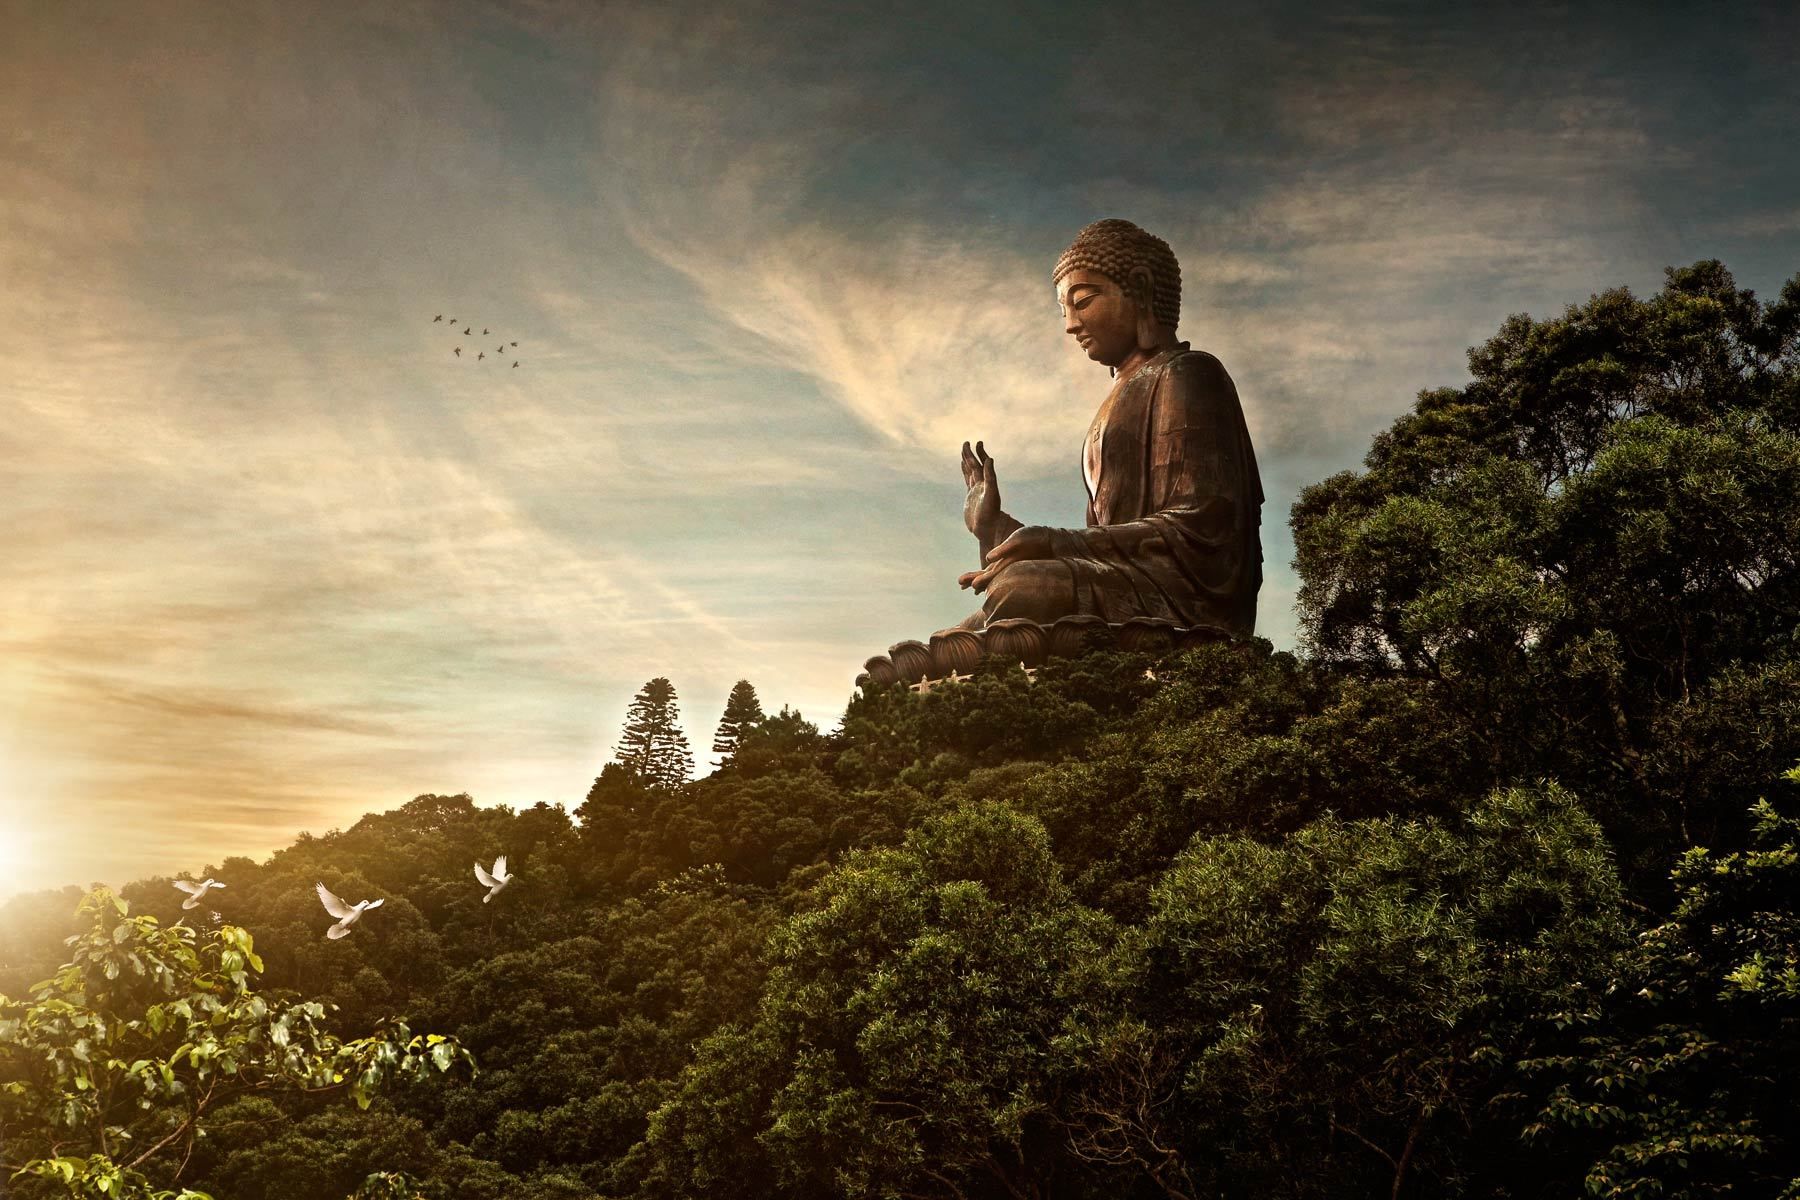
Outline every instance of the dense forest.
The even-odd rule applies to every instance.
[[[667,679],[646,685],[619,746],[578,809],[479,807],[470,797],[427,795],[257,861],[230,859],[193,876],[226,882],[189,911],[166,876],[83,898],[77,889],[15,898],[0,916],[0,1152],[15,1195],[343,1200],[345,1196],[541,1200],[777,1195],[807,1198],[1800,1196],[1800,563],[1800,277],[1763,303],[1706,261],[1673,271],[1654,297],[1609,290],[1550,319],[1512,318],[1471,355],[1466,386],[1427,391],[1372,444],[1364,466],[1310,486],[1293,508],[1303,649],[1219,644],[1159,658],[1103,649],[1037,670],[992,660],[966,683],[857,695],[829,733],[739,685],[719,729],[720,767],[694,780]],[[316,882],[352,903],[380,898],[345,938],[327,940]],[[488,902],[470,869],[504,855],[515,878]]]

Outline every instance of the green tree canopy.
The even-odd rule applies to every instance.
[[[1800,278],[1771,303],[1760,303],[1715,261],[1669,271],[1664,289],[1647,300],[1613,289],[1546,321],[1512,316],[1491,341],[1470,351],[1470,384],[1421,393],[1412,411],[1375,439],[1363,472],[1339,474],[1307,489],[1293,509],[1304,638],[1322,665],[1429,680],[1437,708],[1457,719],[1481,747],[1476,766],[1496,785],[1550,774],[1584,798],[1618,838],[1634,876],[1655,888],[1668,853],[1694,844],[1742,843],[1743,815],[1763,781],[1787,764],[1781,733],[1800,724]],[[1721,757],[1714,748],[1721,736],[1741,742],[1747,753]]]
[[[1800,779],[1798,768],[1787,772],[1782,806],[1762,799],[1751,809],[1752,839],[1747,850],[1722,854],[1698,848],[1682,856],[1672,874],[1677,903],[1670,917],[1643,932],[1607,987],[1555,1016],[1574,1042],[1524,1065],[1549,1091],[1526,1134],[1548,1162],[1572,1165],[1561,1186],[1611,1200],[1642,1196],[1800,1195],[1800,1128],[1795,1127],[1795,1079],[1800,1077],[1800,821],[1785,813]]]
[[[1074,903],[1063,885],[1041,825],[1001,805],[964,806],[917,828],[902,848],[854,857],[825,881],[812,905],[777,931],[770,945],[772,968],[755,1021],[708,1038],[671,1102],[652,1114],[647,1141],[653,1169],[645,1186],[650,1194],[955,1195],[996,1183],[1011,1195],[1040,1195],[1059,1164],[1039,1151],[1051,1131],[1055,1073],[1049,1050],[1080,992],[1113,936],[1110,921]]]
[[[7,1132],[1,1167],[22,1177],[21,1195],[138,1200],[175,1195],[199,1141],[220,1109],[243,1096],[344,1092],[365,1109],[381,1086],[396,1078],[417,1079],[471,1060],[452,1038],[414,1034],[396,1021],[374,1036],[346,1042],[325,1030],[326,1007],[318,1002],[267,998],[251,986],[264,966],[247,931],[228,924],[204,935],[183,924],[165,926],[151,915],[130,916],[127,902],[102,889],[83,897],[79,911],[87,926],[70,940],[70,960],[50,979],[33,986],[29,1001],[0,996],[0,1123]]]

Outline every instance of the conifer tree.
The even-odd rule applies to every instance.
[[[655,787],[675,787],[687,782],[692,775],[693,759],[685,734],[681,728],[675,688],[666,677],[658,677],[647,682],[629,707],[626,724],[616,751],[616,759],[643,785]]]
[[[712,746],[712,751],[728,760],[735,752],[744,734],[764,721],[765,715],[754,688],[748,680],[739,680],[729,694]]]

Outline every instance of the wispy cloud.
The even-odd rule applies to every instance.
[[[1680,160],[1679,149],[1653,144],[1631,102],[1609,92],[1563,93],[1529,104],[1418,50],[1408,28],[1391,21],[1343,28],[1330,48],[1293,46],[1257,29],[1236,40],[1235,103],[1268,121],[1262,138],[1232,145],[1204,161],[1170,160],[1156,182],[1099,175],[1086,179],[1073,143],[1053,137],[1025,171],[1052,163],[1095,215],[1131,215],[1169,238],[1185,260],[1187,328],[1237,374],[1255,434],[1270,456],[1359,433],[1424,387],[1460,376],[1463,348],[1511,309],[1595,280],[1640,219],[1634,173]],[[923,212],[942,193],[843,196],[843,160],[881,156],[892,130],[858,131],[823,117],[835,107],[864,105],[853,70],[820,81],[784,49],[780,30],[684,16],[637,30],[654,45],[678,42],[683,53],[622,60],[602,98],[611,196],[622,205],[637,244],[690,279],[707,307],[739,335],[725,343],[746,361],[773,362],[803,374],[867,426],[926,470],[968,436],[986,435],[1030,473],[1065,470],[1105,381],[1066,344],[1048,298],[1047,267],[1061,243],[1024,248],[1016,228],[958,229]],[[1094,53],[1063,83],[1046,80],[1046,104],[1177,142],[1176,120],[1206,119],[1154,88],[1118,89],[1103,68],[1118,57]],[[1256,62],[1297,53],[1309,69],[1258,77]],[[908,137],[954,145],[952,130],[907,128]],[[1309,157],[1269,161],[1268,147],[1286,142]]]

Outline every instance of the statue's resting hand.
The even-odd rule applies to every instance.
[[[959,579],[959,586],[982,593],[1002,571],[1018,562],[1059,557],[1070,549],[1066,531],[1040,526],[1020,526],[984,556],[986,565],[981,571],[964,573]]]

